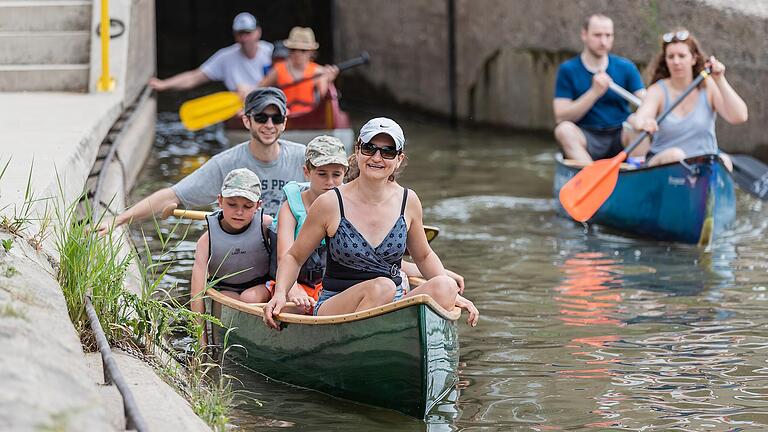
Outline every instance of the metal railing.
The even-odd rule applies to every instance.
[[[101,355],[102,361],[104,380],[105,384],[110,385],[114,384],[118,388],[123,400],[124,412],[126,420],[126,430],[135,430],[139,432],[144,432],[149,430],[144,419],[139,410],[133,395],[118,366],[102,328],[95,310],[92,304],[90,296],[86,296],[85,303],[90,325],[95,337]]]
[[[109,57],[110,31],[109,4],[109,0],[101,0],[100,21],[101,64],[101,73],[96,86],[98,91],[103,92],[113,91],[115,87],[115,82],[114,78],[110,76]]]

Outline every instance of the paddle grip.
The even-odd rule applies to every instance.
[[[369,54],[366,52],[362,52],[360,56],[356,57],[340,63],[337,66],[340,72],[341,71],[360,65],[367,64],[369,61]]]
[[[674,102],[665,109],[656,119],[657,124],[660,124],[682,101],[688,95],[705,79],[710,75],[710,68],[706,68],[699,73],[699,74],[693,81]],[[636,138],[624,151],[628,156],[649,134],[646,130],[641,135]]]

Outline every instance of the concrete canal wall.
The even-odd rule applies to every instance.
[[[727,65],[727,78],[748,103],[751,117],[747,124],[734,127],[718,121],[718,136],[722,147],[728,151],[751,152],[768,159],[768,141],[761,126],[768,121],[768,108],[764,101],[768,95],[768,40],[765,36],[768,23],[768,3],[764,0],[745,2],[730,0],[514,0],[372,0],[368,1],[336,0],[334,12],[335,59],[345,59],[365,49],[371,54],[371,67],[348,72],[357,79],[349,80],[393,101],[446,117],[451,115],[453,93],[458,120],[521,129],[551,131],[554,125],[552,101],[557,64],[582,50],[579,34],[583,18],[592,13],[603,13],[614,18],[616,34],[614,52],[634,60],[642,69],[658,51],[660,34],[678,26],[684,26],[698,37],[707,53],[713,53]],[[455,91],[451,85],[450,38],[451,4],[453,8],[455,31]]]
[[[10,159],[10,164],[0,180],[0,220],[30,219],[16,235],[0,229],[0,240],[12,240],[9,252],[0,247],[0,380],[0,430],[25,431],[29,430],[88,431],[125,430],[122,401],[115,387],[103,385],[100,360],[84,353],[67,312],[65,301],[56,279],[58,257],[54,243],[53,226],[41,227],[46,208],[52,218],[55,199],[63,207],[73,202],[86,187],[91,170],[98,158],[100,145],[106,138],[119,141],[114,162],[108,167],[104,193],[96,200],[109,201],[115,196],[114,209],[124,207],[123,192],[132,185],[153,144],[156,107],[154,99],[139,96],[155,69],[154,0],[111,0],[109,16],[117,21],[113,29],[122,33],[110,41],[110,67],[117,86],[108,93],[94,92],[100,68],[101,49],[93,31],[98,21],[100,1],[0,1],[0,171]],[[120,366],[151,430],[210,430],[193,412],[183,398],[171,390],[145,364],[129,355],[117,355]],[[123,115],[129,107],[133,115],[127,122]],[[108,135],[116,123],[124,125]],[[33,199],[26,195],[29,184]]]

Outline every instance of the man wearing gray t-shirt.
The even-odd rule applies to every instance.
[[[276,215],[282,200],[282,186],[291,181],[305,181],[303,172],[305,145],[278,139],[285,129],[287,108],[285,94],[279,89],[272,87],[256,88],[247,96],[242,119],[251,136],[250,140],[214,156],[201,167],[171,187],[159,190],[111,220],[105,220],[99,227],[100,233],[106,233],[111,226],[119,226],[127,222],[142,220],[161,212],[167,207],[180,204],[188,208],[203,206],[215,201],[225,177],[232,169],[247,168],[257,174],[262,183],[262,204],[266,214]]]

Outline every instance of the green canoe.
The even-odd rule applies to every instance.
[[[269,328],[262,322],[262,309],[260,305],[250,305],[227,297],[214,290],[208,290],[208,296],[221,306],[221,320],[226,325],[235,329],[229,335],[230,343],[243,345],[247,350],[247,356],[239,359],[243,365],[273,379],[357,402],[395,410],[422,420],[435,404],[456,387],[459,352],[457,321],[461,310],[446,311],[426,295],[415,296],[369,310],[343,315],[317,317],[284,313],[280,315],[284,328],[279,332]]]

